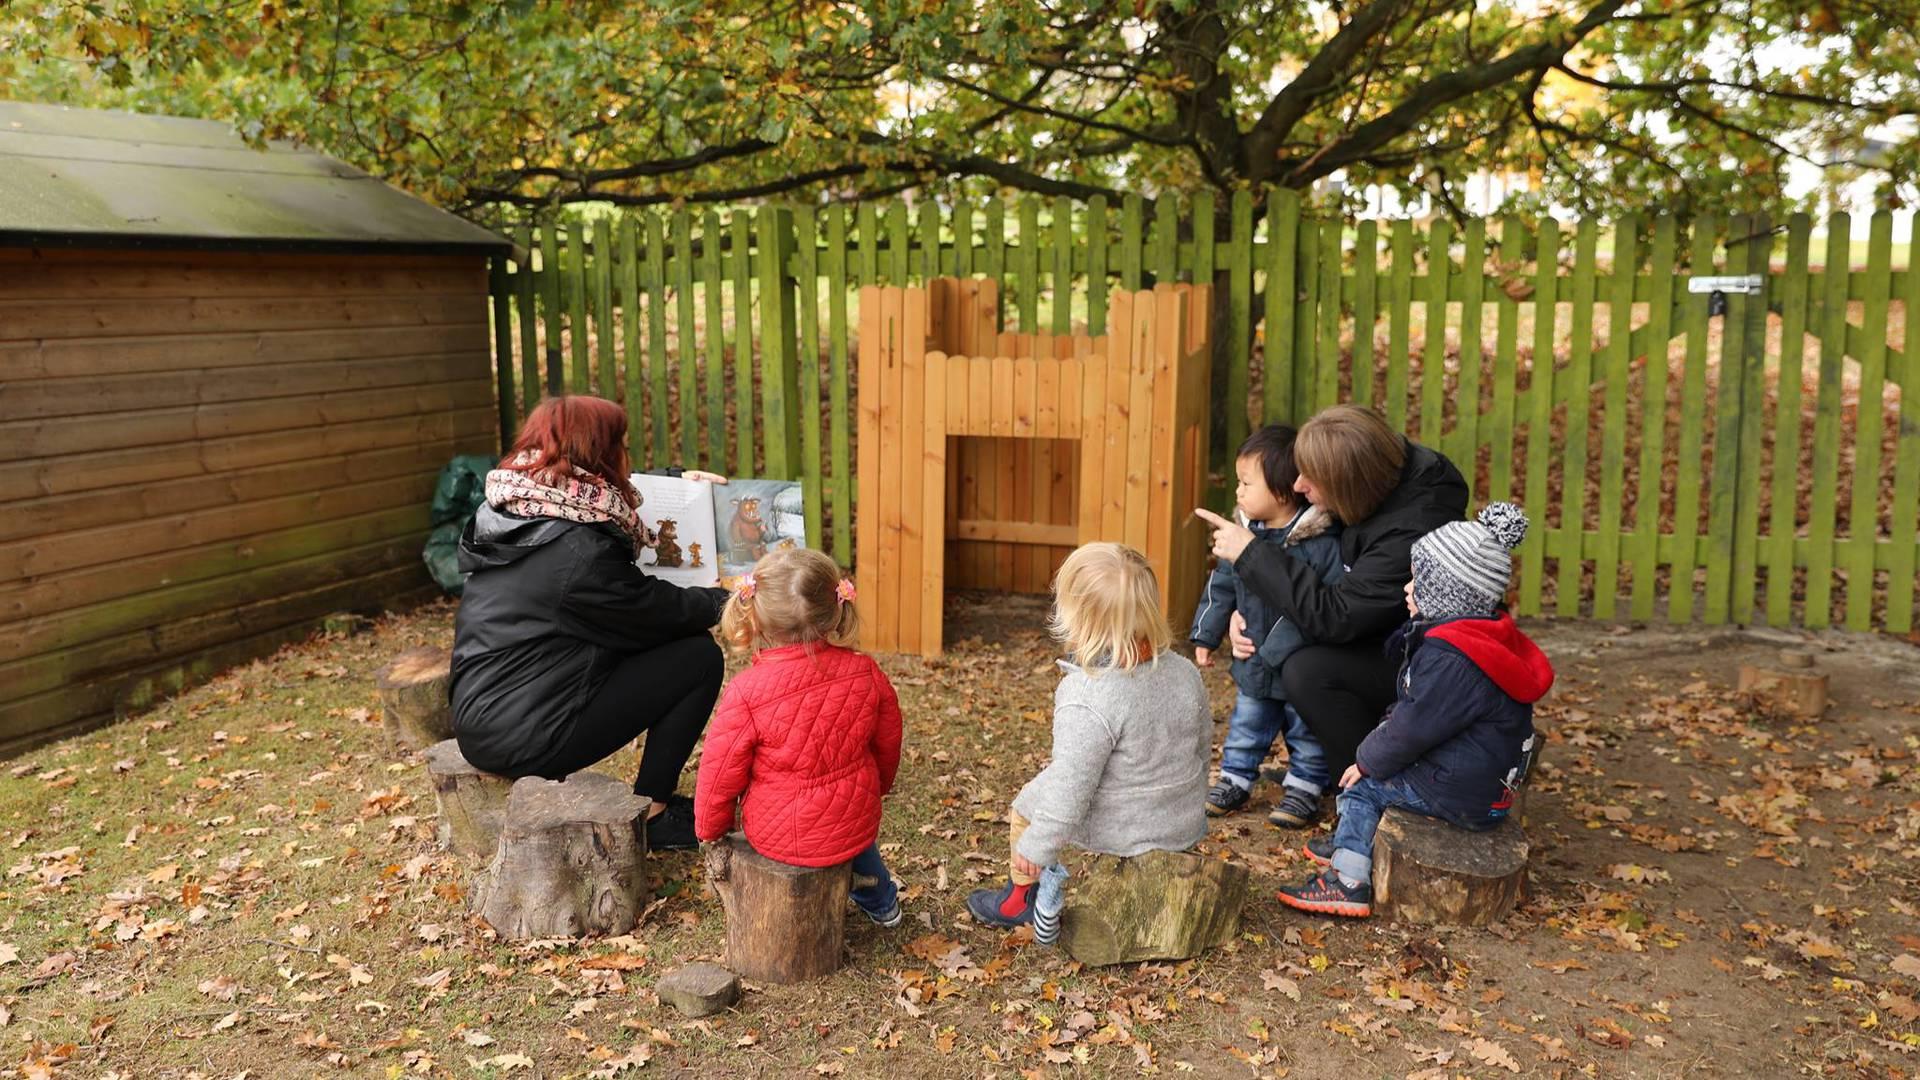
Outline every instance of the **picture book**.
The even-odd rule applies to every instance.
[[[807,546],[802,486],[794,481],[736,479],[724,485],[664,476],[635,474],[630,479],[641,497],[639,517],[656,539],[641,555],[638,564],[646,572],[682,586],[721,586],[730,588],[765,554],[780,547]]]

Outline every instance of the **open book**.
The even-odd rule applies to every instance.
[[[655,537],[654,546],[643,550],[637,564],[646,572],[682,586],[723,586],[729,588],[765,554],[780,547],[807,546],[801,483],[793,481],[735,479],[724,485],[664,476],[636,474],[630,478],[642,499],[638,515]]]

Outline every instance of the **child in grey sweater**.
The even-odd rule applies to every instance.
[[[1064,563],[1055,581],[1056,604],[1050,627],[1072,656],[1055,697],[1052,762],[1017,794],[1010,815],[1010,880],[1000,888],[974,891],[966,903],[976,921],[1009,928],[1033,921],[1035,883],[1066,846],[1127,857],[1155,849],[1184,850],[1203,839],[1211,729],[1208,698],[1198,670],[1185,658],[1167,651],[1172,635],[1161,612],[1158,587],[1151,567],[1140,553],[1118,543],[1093,543],[1077,549]]]

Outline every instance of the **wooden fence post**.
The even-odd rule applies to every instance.
[[[766,476],[789,480],[799,476],[800,432],[798,413],[799,389],[795,359],[797,346],[795,282],[786,269],[794,252],[794,227],[792,210],[784,207],[763,207],[756,218],[756,255],[760,289],[759,298],[762,369],[761,400]]]
[[[511,299],[505,257],[495,257],[489,261],[489,288],[493,318],[493,334],[499,416],[500,447],[503,453],[511,446],[516,428],[514,343],[512,336]]]
[[[1744,273],[1760,277],[1760,292],[1738,298],[1742,305],[1733,309],[1744,322],[1743,348],[1738,358],[1738,478],[1735,485],[1734,546],[1730,569],[1731,617],[1735,623],[1744,625],[1753,622],[1759,543],[1759,495],[1762,484],[1762,454],[1768,309],[1772,283],[1769,271],[1773,238],[1769,217],[1764,213],[1751,217],[1743,248]],[[1734,251],[1727,252],[1729,265],[1736,263]],[[1722,384],[1726,384],[1727,376],[1723,371]]]

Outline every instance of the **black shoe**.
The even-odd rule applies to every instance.
[[[1301,852],[1309,860],[1320,867],[1330,866],[1334,847],[1333,839],[1331,834],[1312,837],[1303,845]]]
[[[689,850],[699,847],[693,826],[692,800],[679,796],[669,796],[663,812],[648,819],[646,827],[648,848],[652,851]]]
[[[1283,798],[1269,814],[1269,823],[1286,828],[1302,828],[1310,826],[1320,812],[1320,798],[1295,787],[1288,786],[1284,790]]]
[[[966,902],[967,909],[976,921],[999,928],[1012,928],[1032,922],[1034,910],[1033,902],[1038,884],[1016,885],[1010,880],[1000,889],[980,889],[971,893]]]
[[[1210,790],[1206,799],[1206,811],[1211,816],[1223,816],[1241,809],[1250,799],[1250,790],[1239,785],[1223,776]]]
[[[1309,912],[1353,918],[1364,918],[1371,915],[1371,885],[1365,883],[1350,887],[1344,884],[1338,873],[1329,868],[1302,885],[1278,890],[1277,898],[1285,905]]]

